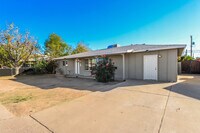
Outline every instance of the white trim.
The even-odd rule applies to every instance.
[[[123,69],[123,80],[125,80],[125,54],[121,54],[122,56]]]
[[[75,59],[75,74],[77,74],[77,59]]]
[[[77,64],[78,74],[80,74],[80,62],[78,60]]]

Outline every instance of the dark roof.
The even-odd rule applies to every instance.
[[[113,55],[127,53],[134,53],[138,52],[153,51],[161,50],[174,49],[183,49],[187,46],[185,45],[151,45],[141,44],[138,44],[134,45],[124,46],[112,48],[99,50],[90,51],[82,53],[66,56],[56,58],[53,60],[70,59],[77,58],[90,57],[94,56],[109,55]]]

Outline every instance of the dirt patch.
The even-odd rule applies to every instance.
[[[0,80],[6,80],[11,79],[15,79],[15,77],[13,76],[0,76]]]
[[[67,78],[62,77],[58,77],[54,75],[35,75],[33,76],[26,76],[8,77],[4,77],[0,79],[0,104],[4,105],[8,110],[17,116],[27,115],[61,103],[73,100],[92,92],[101,91],[108,91],[113,88],[111,87],[114,85],[120,82],[100,83],[90,79]]]
[[[64,86],[61,84],[66,83],[62,80],[60,80],[50,75],[45,75],[41,76],[24,76],[19,78],[11,77],[1,77],[0,80],[0,104],[4,105],[7,109],[15,115],[18,116],[28,115],[30,114],[44,109],[61,103],[64,102],[70,101],[85,95],[91,92],[92,91],[84,90],[79,90],[73,89],[69,87]],[[39,86],[44,86],[52,89],[45,89]],[[16,79],[20,79],[20,83],[18,80]],[[55,85],[51,84],[56,84],[56,87]]]
[[[23,88],[21,89],[19,88],[8,92],[0,93],[0,102],[11,112],[17,116],[28,115],[34,112],[36,112],[55,105],[63,102],[70,101],[74,99],[78,98],[85,95],[89,93],[90,92],[84,91],[79,91],[61,88],[59,88],[48,90],[44,90],[34,87],[30,87],[32,88]]]

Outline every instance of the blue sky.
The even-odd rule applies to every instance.
[[[195,49],[200,49],[200,0],[55,0],[28,0],[30,1],[22,0],[0,0],[0,28],[4,28],[6,24],[14,22],[22,30],[26,30],[30,31],[32,35],[38,38],[40,44],[43,45],[45,41],[50,33],[56,33],[62,37],[67,43],[73,46],[79,41],[83,41],[92,49],[99,49],[107,47],[108,45],[117,43],[121,45],[138,44],[146,43],[147,44],[167,44],[172,43],[189,44],[190,40],[189,36],[193,34],[196,44]]]

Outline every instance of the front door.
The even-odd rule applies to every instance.
[[[75,74],[80,74],[80,63],[78,59],[75,59]]]
[[[144,64],[143,69],[143,76],[144,80],[158,80],[158,55],[144,55],[144,61],[143,66]]]

